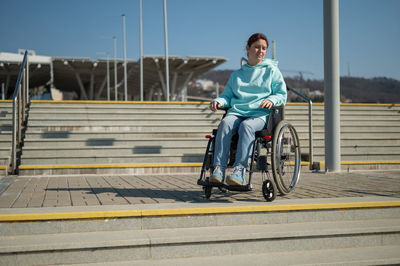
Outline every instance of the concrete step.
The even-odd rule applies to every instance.
[[[124,150],[139,151],[141,149],[149,149],[157,152],[161,149],[201,149],[205,150],[207,143],[207,139],[195,139],[191,138],[185,139],[145,139],[141,140],[135,139],[94,138],[89,138],[87,139],[33,139],[25,140],[24,151],[25,155],[31,152],[45,150],[83,150],[106,150],[113,151]],[[390,141],[381,140],[376,143],[374,142],[370,144],[366,141],[363,143],[347,141],[348,142],[342,142],[341,148],[342,154],[357,154],[361,153],[366,154],[395,154],[399,153],[399,148],[400,140]],[[315,153],[324,153],[324,140],[314,141],[313,149]],[[301,151],[306,154],[309,148],[308,140],[300,140]],[[8,148],[5,144],[3,148]],[[397,146],[393,146],[397,143]]]
[[[201,132],[192,132],[193,137],[189,137],[189,135],[182,132],[169,132],[168,136],[162,137],[163,132],[148,133],[127,131],[96,132],[74,131],[38,131],[28,130],[25,139],[27,141],[32,142],[44,140],[64,142],[69,140],[74,141],[85,141],[88,139],[115,139],[115,141],[126,140],[132,141],[136,140],[141,141],[172,141],[175,139],[178,141],[191,140],[196,141],[204,138],[212,132],[209,130],[205,130]],[[391,133],[376,135],[370,133],[349,132],[341,134],[342,144],[343,145],[379,145],[387,143],[398,144],[400,139],[400,135]],[[314,132],[314,143],[316,146],[320,145],[324,145],[324,134],[321,132]],[[307,144],[308,142],[308,130],[298,132],[299,138]],[[0,136],[0,141],[3,139],[7,140],[11,138],[11,132]]]
[[[175,147],[156,146],[139,145],[128,147],[122,146],[106,147],[108,146],[84,147],[53,147],[48,149],[38,148],[24,148],[22,159],[37,157],[40,158],[48,157],[67,158],[75,157],[79,152],[79,157],[83,158],[84,157],[117,157],[135,155],[152,155],[150,154],[159,155],[170,155],[175,153],[184,154],[201,154],[205,152],[204,145],[194,146],[190,145]]]
[[[179,108],[184,109],[203,109],[208,110],[208,102],[187,102],[183,103],[177,102],[147,102],[143,103],[137,102],[124,102],[122,101],[105,103],[103,102],[98,102],[94,101],[90,103],[88,102],[81,102],[77,101],[71,102],[49,101],[42,101],[32,100],[31,103],[31,107],[35,107],[35,109],[44,108],[57,108],[61,109],[65,108],[69,109],[84,108],[88,109],[91,108],[96,108],[101,110],[108,109],[171,109],[175,109]]]
[[[139,266],[147,263],[165,263],[191,259],[195,262],[202,259],[211,260],[215,255],[223,261],[237,257],[240,261],[246,256],[257,256],[258,260],[268,255],[276,259],[289,258],[297,262],[297,254],[306,262],[312,257],[317,265],[321,260],[332,263],[370,262],[399,262],[400,230],[400,214],[398,202],[388,199],[383,200],[376,197],[364,199],[310,199],[296,202],[288,200],[268,205],[253,203],[226,204],[210,203],[206,207],[204,203],[179,205],[153,205],[137,207],[131,206],[100,206],[95,208],[79,207],[71,211],[70,207],[7,210],[0,215],[1,223],[0,253],[2,265],[63,264],[112,263],[131,262]],[[383,252],[386,256],[375,255],[362,258],[362,254],[373,250]],[[348,254],[341,257],[336,254]]]
[[[143,133],[144,135],[148,134],[152,136],[166,137],[170,136],[175,136],[180,137],[184,136],[195,137],[203,137],[211,133],[216,126],[214,125],[196,125],[192,126],[178,125],[174,125],[170,124],[165,126],[152,126],[142,125],[144,126],[127,125],[111,126],[106,124],[104,125],[87,125],[77,126],[72,124],[65,126],[35,126],[29,125],[26,134],[30,134],[30,132],[44,132],[49,133],[60,131],[64,134],[70,132],[120,132],[124,131],[134,133]]]
[[[255,201],[237,201],[226,203],[217,200],[193,203],[167,203],[127,205],[76,206],[64,207],[18,208],[1,208],[0,219],[0,230],[1,236],[33,235],[106,231],[150,230],[157,229],[204,228],[206,227],[260,225],[272,224],[277,225],[283,224],[332,222],[336,221],[345,222],[368,220],[395,220],[400,219],[400,203],[396,198],[390,197],[371,196],[367,197],[340,198],[320,198],[282,199],[267,203]],[[117,189],[123,189],[112,176],[107,176],[105,185]],[[76,181],[76,189],[82,188],[82,184]],[[202,187],[193,184],[200,192]],[[146,176],[142,175],[142,180],[146,183]],[[65,186],[54,181],[52,185],[58,185]],[[143,194],[131,196],[143,197]],[[83,189],[88,189],[86,184]],[[78,216],[81,221],[76,221]],[[70,184],[72,190],[74,185]],[[185,190],[184,193],[191,193]],[[49,189],[53,186],[49,184]],[[77,227],[77,223],[82,226]]]
[[[0,158],[0,166],[4,166],[8,164],[10,157],[10,156],[5,155],[1,155]]]
[[[171,148],[202,147],[205,149],[208,140],[205,138],[156,138],[152,139],[120,138],[121,139],[113,138],[98,138],[95,136],[85,139],[62,138],[56,139],[25,139],[24,151],[36,149],[53,149],[60,148],[77,149],[84,148],[82,149],[101,148],[112,148],[131,149],[135,147],[148,147]]]
[[[54,108],[39,108],[32,105],[31,115],[39,117],[48,115],[50,112],[55,114],[56,116],[61,115],[80,115],[84,114],[91,115],[102,115],[104,116],[116,114],[124,115],[131,114],[153,115],[154,114],[162,115],[166,113],[173,115],[178,115],[193,114],[213,116],[222,116],[225,111],[219,111],[215,113],[211,112],[208,108],[208,106],[203,108],[192,108],[187,106],[179,108],[170,108],[167,106],[162,106],[155,109],[153,108],[136,107],[126,108],[117,106],[111,109],[109,108],[88,108],[76,107],[64,108],[55,106]],[[342,110],[340,114],[342,118],[350,118],[353,116],[365,117],[366,115],[370,117],[394,117],[399,116],[399,111],[382,109],[378,111],[365,111],[358,109],[351,110]],[[285,117],[301,117],[305,118],[308,117],[308,109],[294,109],[289,106],[285,106]],[[313,118],[319,119],[324,118],[324,110],[314,110],[312,111]],[[12,109],[3,109],[9,111]]]
[[[341,148],[341,154],[344,155],[377,155],[375,154],[382,155],[400,155],[400,153],[399,146],[391,146],[390,143],[387,143],[386,146],[379,146],[375,145],[367,146],[354,146],[356,147],[342,145]],[[324,146],[314,146],[313,149],[316,155],[317,154],[324,154],[325,148]],[[303,145],[305,146],[301,146],[302,151],[303,149],[307,150],[309,146]]]
[[[6,156],[10,155],[10,148],[8,147],[0,147],[0,156]]]
[[[399,168],[400,155],[396,154],[395,155],[391,154],[371,154],[367,155],[365,154],[341,154],[341,161],[347,161],[358,162],[356,161],[365,162],[371,162],[388,161],[386,162],[392,161],[395,166],[395,167]],[[325,157],[323,153],[319,154],[314,154],[314,161],[319,162],[323,162],[325,161]],[[365,163],[366,166],[370,163]],[[302,154],[304,154],[303,151]]]
[[[11,140],[12,136],[12,130],[4,130],[0,129],[0,140]]]
[[[194,265],[192,266],[215,265],[230,265],[234,266],[251,265],[307,265],[311,266],[324,265],[396,265],[400,263],[400,257],[398,253],[400,246],[377,246],[373,247],[353,248],[320,250],[300,251],[272,252],[268,252],[259,254],[255,254],[216,256],[207,256],[187,258],[151,260],[123,261],[102,263],[73,264],[77,266],[84,265],[91,265],[95,266],[108,265],[112,266],[117,265],[122,266],[135,265],[160,266],[169,266],[173,265],[178,266]]]
[[[178,131],[163,132],[159,131],[153,132],[150,131],[146,132],[136,132],[130,131],[126,128],[124,128],[124,131],[119,130],[105,131],[54,131],[38,131],[28,130],[25,139],[27,141],[51,140],[63,142],[69,140],[85,141],[88,139],[108,139],[125,140],[134,140],[159,139],[163,139],[167,140],[176,139],[178,140],[183,139],[205,139],[205,136],[213,132],[209,129],[201,130],[187,130],[178,132]]]
[[[208,118],[202,117],[198,115],[194,115],[190,117],[178,116],[165,116],[151,116],[141,117],[135,116],[123,117],[119,116],[95,117],[81,116],[65,117],[39,118],[29,117],[29,126],[69,126],[73,125],[77,126],[81,125],[85,126],[100,125],[118,126],[121,125],[159,125],[174,124],[179,125],[184,124],[189,126],[201,124],[209,124],[218,126],[221,117]],[[368,128],[394,127],[400,128],[400,119],[394,120],[378,119],[380,120],[374,121],[372,125],[370,119],[368,122],[360,120],[341,120],[341,128],[356,128],[369,126]],[[308,128],[309,125],[308,120],[297,120],[288,118],[287,120],[296,127],[304,127]],[[320,128],[324,128],[324,120],[313,120],[313,129],[317,130]],[[9,122],[3,124],[4,126],[9,125]]]
[[[350,131],[346,130],[345,132],[341,131],[341,139],[358,140],[370,139],[373,140],[377,138],[377,137],[381,138],[385,140],[392,139],[398,139],[400,135],[396,132],[379,132],[379,134],[370,130],[367,132]],[[308,129],[302,128],[296,128],[296,130],[300,139],[308,139],[309,134]],[[313,139],[324,139],[324,131],[313,131]]]
[[[11,148],[12,143],[10,138],[10,140],[1,140],[0,138],[0,147],[3,148]]]
[[[44,120],[48,118],[51,119],[56,120],[59,118],[64,118],[71,119],[76,118],[76,120],[85,119],[109,119],[113,118],[128,119],[135,119],[137,120],[149,118],[156,119],[172,118],[193,119],[199,119],[197,118],[213,120],[214,119],[221,119],[224,114],[220,112],[214,113],[210,111],[206,112],[192,112],[188,111],[176,112],[170,112],[161,110],[157,112],[149,112],[145,113],[139,112],[125,112],[121,113],[117,112],[109,113],[108,114],[95,112],[95,113],[84,112],[78,113],[59,113],[50,111],[46,113],[41,114],[30,112],[30,117],[35,120]],[[302,116],[301,118],[306,119],[306,116]]]
[[[400,228],[398,219],[392,220],[378,220],[343,222],[303,223],[272,225],[223,226],[202,228],[163,229],[118,231],[108,232],[57,234],[34,236],[5,237],[0,241],[1,245],[0,252],[3,262],[11,262],[14,256],[20,257],[19,264],[47,262],[48,264],[102,262],[110,257],[114,260],[121,259],[161,259],[210,256],[220,256],[261,253],[277,251],[293,251],[331,249],[379,246],[400,246],[399,232]],[[69,252],[75,252],[74,256],[70,256]]]
[[[116,118],[112,119],[106,118],[108,119],[90,119],[78,120],[74,119],[53,120],[49,119],[43,120],[39,120],[29,119],[29,126],[36,127],[38,126],[43,127],[61,126],[66,127],[74,127],[83,126],[87,127],[96,126],[106,126],[110,127],[117,126],[128,126],[132,128],[142,126],[150,127],[173,126],[180,127],[184,126],[189,127],[206,127],[212,126],[217,127],[220,121],[221,120],[212,120],[196,118],[190,119],[191,120],[177,118],[155,119],[130,119],[122,119]]]
[[[22,155],[21,161],[21,165],[75,165],[120,164],[149,164],[157,162],[158,163],[197,163],[203,161],[204,151],[197,153],[193,152],[183,153],[149,154],[139,154],[121,155],[117,154],[113,156],[108,154],[104,155],[90,154],[85,156],[80,154],[80,151],[75,157],[56,157],[36,154],[29,156]]]

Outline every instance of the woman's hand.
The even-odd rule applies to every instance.
[[[264,108],[271,109],[273,106],[274,105],[273,102],[267,99],[266,99],[262,101],[260,105],[261,108]]]
[[[214,112],[215,112],[222,106],[216,101],[212,101],[209,106],[210,110]]]

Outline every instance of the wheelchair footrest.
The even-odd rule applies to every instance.
[[[224,188],[229,189],[227,190],[234,191],[245,192],[250,191],[252,190],[252,186],[249,184],[241,186],[239,185],[233,185],[235,186],[229,185],[224,185]]]
[[[205,186],[220,187],[222,187],[226,184],[220,183],[211,182],[200,179],[197,182],[198,185]]]
[[[216,183],[207,181],[200,179],[197,182],[198,185],[209,187],[217,187],[224,188],[231,191],[238,191],[242,192],[251,191],[252,189],[252,188],[251,184],[247,184],[242,186],[240,185],[229,185],[222,183]]]

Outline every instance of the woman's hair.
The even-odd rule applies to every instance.
[[[269,43],[267,38],[264,34],[260,33],[256,33],[252,34],[249,38],[247,42],[247,46],[250,47],[251,47],[252,44],[260,39],[261,39],[265,40],[267,44],[267,49],[269,45]]]

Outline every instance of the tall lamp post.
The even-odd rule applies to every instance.
[[[119,100],[118,99],[118,95],[117,82],[117,39],[114,35],[113,37],[114,49],[114,83],[115,101]]]
[[[127,63],[126,46],[126,37],[125,14],[122,14],[123,22],[123,32],[124,50],[124,91],[125,101],[129,100],[128,99],[127,90]]]
[[[143,91],[143,35],[142,20],[143,22],[142,15],[142,0],[140,0],[139,3],[140,17],[139,15],[140,38],[140,101],[142,101],[144,100]]]
[[[166,9],[167,5],[166,0],[163,1],[164,5],[164,27],[165,45],[165,62],[166,74],[165,72],[166,80],[166,101],[169,101],[169,72],[168,53],[168,43],[167,24],[167,11]]]

